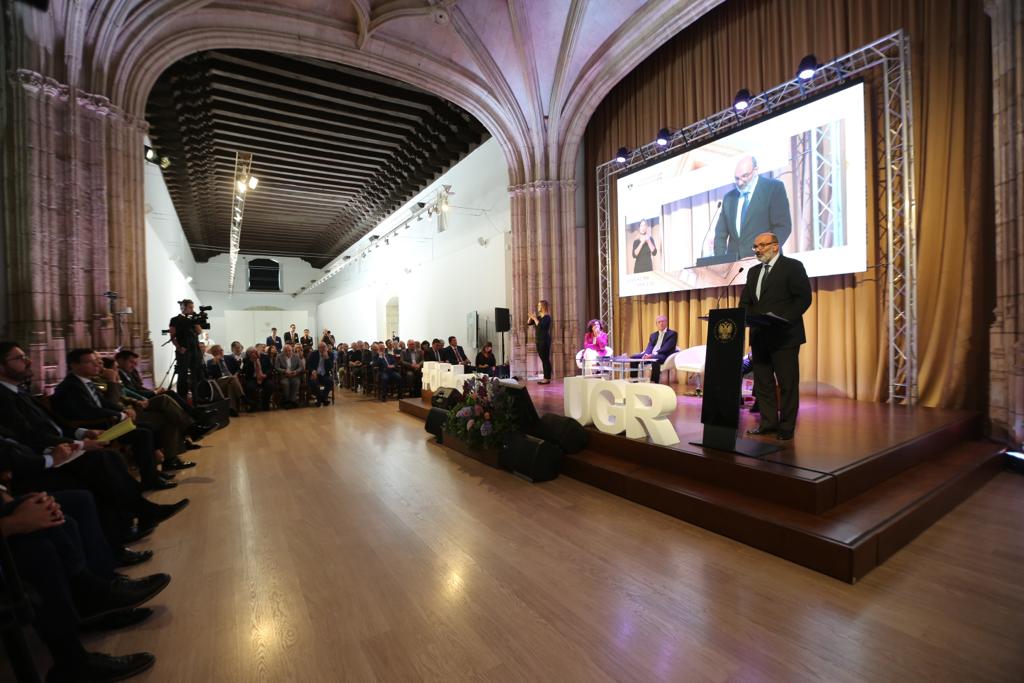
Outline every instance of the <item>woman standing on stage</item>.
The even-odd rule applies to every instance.
[[[552,369],[550,354],[551,350],[551,319],[548,300],[539,300],[537,308],[537,312],[530,315],[528,324],[536,326],[536,349],[542,363],[544,377],[539,384],[550,384]]]

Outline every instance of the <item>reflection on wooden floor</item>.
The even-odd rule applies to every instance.
[[[385,405],[338,391],[339,405],[240,417],[196,452],[200,467],[180,474],[180,488],[155,498],[192,497],[192,506],[137,547],[153,548],[157,558],[129,573],[171,572],[174,582],[157,600],[158,614],[142,627],[88,640],[89,648],[110,652],[152,650],[159,662],[141,681],[487,681],[914,680],[1017,680],[1024,667],[1024,587],[1024,477],[1005,472],[854,587],[565,477],[537,486],[430,444],[419,422]]]

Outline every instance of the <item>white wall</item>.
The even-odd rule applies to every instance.
[[[186,282],[186,277],[194,273],[195,263],[162,176],[160,167],[147,163],[145,167],[145,225],[148,292],[149,330],[154,349],[154,380],[159,382],[173,362],[174,354],[171,346],[161,346],[168,338],[160,332],[179,311],[178,301],[185,298],[197,299],[197,295],[191,284]]]
[[[316,324],[316,310],[321,294],[291,296],[301,287],[320,277],[321,272],[302,259],[290,257],[272,257],[281,265],[283,293],[247,291],[247,264],[249,259],[270,257],[240,254],[237,261],[234,294],[227,294],[229,262],[228,254],[218,254],[205,263],[197,263],[195,285],[198,300],[203,304],[215,306],[210,313],[210,336],[213,342],[225,345],[237,339],[247,346],[258,341],[264,341],[270,326],[276,326],[281,336],[294,321],[300,333],[304,327],[309,327],[315,336],[320,329]],[[253,337],[253,328],[240,317],[231,317],[238,324],[230,323],[226,311],[245,311],[260,310],[266,312],[259,322],[260,330],[265,322],[267,331],[260,337]],[[290,311],[302,312],[305,317],[301,319]]]
[[[462,340],[467,336],[466,314],[475,310],[481,315],[481,335],[500,345],[493,331],[493,308],[509,306],[511,287],[510,221],[507,166],[497,141],[490,139],[382,224],[385,230],[403,220],[417,201],[432,200],[443,183],[453,185],[446,231],[439,235],[435,218],[413,223],[399,236],[328,281],[317,314],[321,324],[332,329],[339,341],[384,339],[392,330],[385,329],[386,303],[392,297],[399,297],[399,336],[403,339],[446,338],[453,333]]]

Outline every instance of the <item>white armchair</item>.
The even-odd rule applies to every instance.
[[[673,361],[673,369],[679,373],[694,374],[698,375],[697,393],[702,394],[702,378],[704,370],[707,349],[706,345],[697,345],[678,352],[670,357]]]
[[[590,376],[603,375],[606,369],[602,363],[603,358],[597,356],[596,352],[591,349],[581,349],[576,355],[576,363],[583,376]],[[607,346],[605,359],[614,356],[614,352],[611,346]]]

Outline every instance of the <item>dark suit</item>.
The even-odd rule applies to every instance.
[[[230,373],[234,375],[239,373],[244,359],[241,361],[232,354],[224,354],[224,360]]]
[[[750,314],[762,314],[773,313],[787,320],[789,324],[776,324],[765,327],[751,327],[750,339],[756,396],[761,414],[761,427],[788,432],[794,431],[799,405],[799,348],[806,340],[802,316],[809,307],[812,299],[810,284],[803,263],[780,255],[762,283],[760,298],[756,293],[758,280],[764,268],[762,263],[750,269],[739,303]],[[776,399],[776,382],[778,383],[781,405]]]
[[[257,406],[264,410],[269,409],[270,399],[274,390],[273,368],[268,356],[260,355],[258,360],[254,361],[247,357],[244,359],[241,370],[241,378],[248,402],[251,409]],[[258,380],[256,363],[258,363],[263,376],[262,383]]]
[[[268,336],[266,339],[266,346],[276,346],[279,352],[284,345],[280,336]]]
[[[333,384],[332,373],[334,362],[331,352],[327,352],[322,359],[323,363],[323,375],[319,371],[321,356],[318,349],[310,353],[306,360],[306,370],[308,374],[309,388],[319,405],[328,403],[328,398]]]
[[[443,348],[440,352],[432,347],[424,354],[424,361],[443,362],[448,362],[447,355]]]
[[[388,388],[395,384],[399,384],[399,393],[401,390],[401,375],[398,370],[398,364],[395,357],[388,353],[384,353],[375,357],[374,361],[374,365],[379,371],[379,381],[380,381],[378,394],[381,401],[386,399]]]
[[[715,231],[714,255],[730,254],[739,259],[753,256],[753,244],[757,235],[766,232],[772,232],[777,236],[780,246],[786,242],[792,230],[790,207],[784,184],[780,181],[761,175],[758,179],[749,201],[745,217],[742,222],[740,234],[736,233],[736,219],[741,210],[741,192],[735,187],[727,193],[723,199],[722,207]]]
[[[467,370],[472,371],[472,366],[467,356],[464,351],[463,347],[459,346],[453,348],[450,345],[444,348],[444,361],[454,365],[462,365],[467,367]]]
[[[88,423],[96,428],[106,428],[121,421],[122,409],[101,396],[99,406],[94,400],[90,392],[80,378],[71,373],[55,389],[51,402],[55,413],[68,421]],[[155,454],[156,442],[152,432],[145,427],[137,426],[135,430],[121,437],[116,441],[131,447],[144,486],[148,487],[158,483]]]
[[[667,358],[677,350],[678,336],[676,331],[666,328],[661,345],[655,349],[659,334],[657,330],[650,335],[648,344],[643,352],[639,354],[635,354],[631,357],[635,359],[639,359],[646,355],[654,356],[651,363],[651,382],[656,383],[660,381],[660,368]]]
[[[293,334],[289,331],[284,332],[284,343],[292,345],[299,343],[299,335],[297,332]]]

